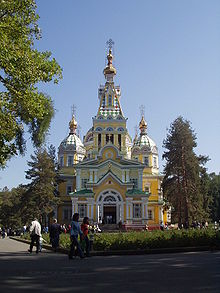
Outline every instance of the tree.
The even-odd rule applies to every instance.
[[[209,179],[210,181],[208,193],[209,195],[212,199],[212,201],[210,205],[211,213],[211,217],[213,221],[215,221],[220,220],[220,174],[211,173],[210,175],[209,173]]]
[[[41,82],[49,82],[53,80],[56,84],[62,76],[61,69],[55,59],[51,59],[51,51],[40,52],[34,48],[34,41],[40,39],[40,31],[37,22],[39,17],[36,13],[36,5],[34,0],[0,0],[0,80],[3,90],[0,94],[0,167],[4,167],[7,161],[11,156],[24,153],[25,149],[25,140],[24,133],[25,125],[31,135],[32,141],[35,146],[39,147],[44,140],[50,125],[51,120],[54,114],[53,102],[49,96],[39,91],[37,85]]]
[[[43,222],[48,214],[50,214],[60,201],[55,195],[55,191],[57,183],[56,180],[57,178],[56,167],[54,159],[51,155],[53,153],[49,152],[54,148],[50,146],[49,151],[45,148],[41,148],[36,151],[34,155],[31,156],[32,161],[28,162],[30,169],[26,171],[26,178],[32,180],[32,181],[29,185],[28,191],[23,195],[22,202],[26,203],[23,208],[23,213],[26,217],[25,221],[29,220],[35,216],[39,218]]]
[[[22,226],[22,221],[21,208],[22,204],[21,200],[22,194],[26,192],[27,189],[25,185],[20,185],[16,188],[14,188],[10,191],[7,189],[3,189],[1,192],[1,200],[2,198],[0,205],[0,221],[3,226],[13,228],[11,229],[21,228]]]
[[[200,168],[200,161],[203,160],[195,155],[194,149],[196,146],[196,135],[192,129],[189,121],[185,120],[181,117],[178,117],[171,125],[166,139],[164,141],[163,145],[166,150],[163,155],[163,159],[167,160],[164,170],[164,174],[165,174],[162,185],[165,196],[174,208],[173,215],[173,220],[181,224],[185,223],[187,225],[196,220],[200,220],[204,219],[205,215],[203,208],[204,201],[201,193]]]

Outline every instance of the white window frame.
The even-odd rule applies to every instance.
[[[74,164],[74,157],[72,156],[68,156],[67,158],[67,162],[68,166],[73,166]],[[70,164],[70,158],[72,158],[72,164]]]
[[[87,216],[87,204],[85,203],[80,203],[79,202],[78,207],[79,218],[82,219]]]
[[[136,219],[141,219],[142,217],[142,204],[140,203],[133,203],[133,218]]]

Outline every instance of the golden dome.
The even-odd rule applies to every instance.
[[[145,134],[147,129],[147,124],[144,118],[144,117],[143,115],[139,124],[139,128],[141,132],[141,134]]]
[[[71,121],[69,123],[70,134],[72,134],[76,132],[77,126],[77,122],[73,114]]]
[[[109,52],[107,56],[108,62],[108,63],[104,70],[103,71],[103,72],[105,76],[111,74],[116,75],[116,70],[113,65],[112,63],[113,57],[111,49],[109,49]]]

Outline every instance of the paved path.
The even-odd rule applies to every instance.
[[[72,292],[119,293],[145,293],[172,293],[211,292],[220,293],[220,252],[205,252],[151,255],[123,256],[92,257],[87,259],[80,259],[68,260],[66,255],[49,252],[44,250],[40,255],[35,253],[27,254],[28,245],[6,238],[8,239],[0,239],[0,292]]]

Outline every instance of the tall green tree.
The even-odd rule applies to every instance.
[[[50,152],[51,148],[50,146],[49,152],[46,148],[41,148],[36,151],[34,155],[31,156],[32,161],[28,161],[29,170],[26,171],[26,178],[31,180],[28,190],[22,197],[22,202],[26,202],[25,203],[22,214],[26,216],[26,221],[31,219],[35,216],[39,218],[43,222],[47,215],[50,214],[60,201],[55,193],[57,182],[56,163],[55,165],[54,157],[52,157]]]
[[[208,196],[212,198],[212,201],[210,205],[211,215],[211,219],[214,221],[219,221],[220,219],[220,174],[211,173],[210,175],[209,173],[209,181],[210,179],[208,194],[210,195]]]
[[[163,144],[165,151],[162,158],[166,160],[164,171],[163,187],[164,195],[174,208],[172,216],[174,221],[180,224],[184,223],[189,224],[194,220],[201,220],[205,217],[205,213],[203,209],[203,203],[204,205],[203,197],[201,193],[200,164],[200,158],[195,154],[194,149],[196,146],[196,135],[192,129],[189,121],[183,119],[183,117],[178,117],[171,125],[166,138]]]
[[[33,144],[38,147],[41,145],[49,128],[51,120],[54,114],[54,109],[52,99],[47,95],[41,92],[38,88],[39,82],[49,82],[53,80],[56,84],[62,76],[60,67],[49,51],[40,52],[34,48],[34,42],[40,38],[40,30],[37,23],[39,17],[36,12],[36,5],[34,0],[0,0],[0,81],[2,90],[0,94],[0,167],[4,167],[8,159],[12,156],[25,151],[25,143],[24,130],[26,127],[31,135]]]

